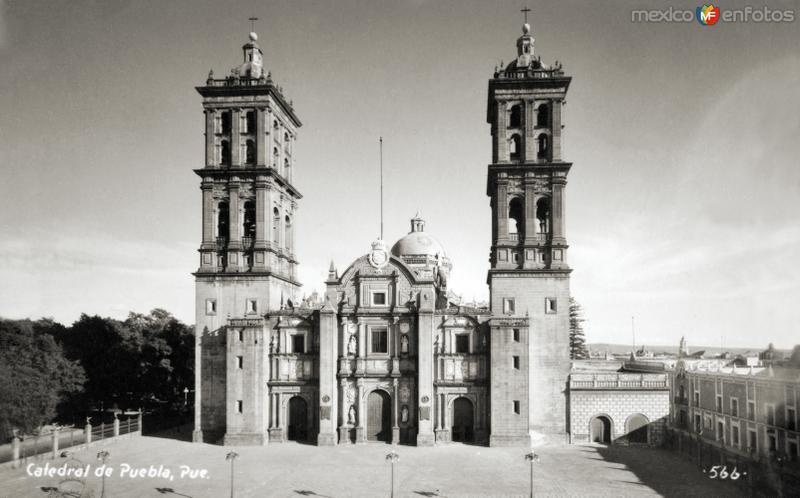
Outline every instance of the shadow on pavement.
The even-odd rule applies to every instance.
[[[628,484],[640,484],[648,487],[664,497],[705,496],[713,496],[740,497],[749,496],[730,481],[712,481],[695,465],[690,461],[681,458],[665,450],[640,446],[624,446],[612,445],[594,447],[595,451],[607,462],[621,464],[619,468],[627,470],[635,475],[639,482],[624,480],[618,481]]]
[[[163,438],[187,442],[192,442],[192,437],[193,425],[190,423],[178,426],[152,433],[146,434],[149,437]]]
[[[310,490],[294,490],[294,493],[297,494],[304,496],[314,496],[326,498],[333,498],[326,495],[320,495]]]

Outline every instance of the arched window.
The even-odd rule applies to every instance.
[[[273,158],[272,165],[277,171],[279,164],[279,151],[277,147],[273,147],[273,154],[272,152]]]
[[[519,160],[521,156],[521,139],[519,135],[515,134],[509,139],[509,154],[511,160]]]
[[[255,203],[252,201],[248,201],[244,203],[243,230],[243,235],[246,237],[255,238],[256,226],[256,222]]]
[[[291,252],[292,248],[292,226],[290,217],[287,215],[285,218],[285,246],[287,250]]]
[[[546,159],[548,154],[548,150],[549,144],[548,136],[543,133],[538,136],[538,148],[537,157],[541,159]]]
[[[549,233],[550,229],[550,200],[547,198],[542,198],[537,201],[536,208],[536,216],[538,223],[538,227],[539,233]]]
[[[231,115],[229,111],[223,111],[221,115],[221,134],[229,134],[231,129]]]
[[[217,215],[217,237],[226,241],[229,237],[229,207],[227,202],[220,202],[218,206]]]
[[[255,111],[248,111],[246,114],[246,133],[255,133],[256,129],[256,115]]]
[[[547,104],[543,104],[538,107],[537,120],[537,127],[549,127],[549,107]]]
[[[522,200],[518,197],[514,197],[509,204],[508,227],[508,234],[518,234],[519,239],[523,239],[524,227],[524,205]]]
[[[277,245],[279,241],[280,221],[280,211],[276,206],[273,210],[272,236],[272,242]]]
[[[246,164],[251,164],[251,165],[255,163],[256,157],[255,142],[251,139],[246,140],[246,155],[245,160]]]
[[[228,140],[222,140],[220,144],[221,148],[221,152],[220,163],[222,165],[230,165],[230,146]]]
[[[511,107],[508,126],[510,128],[517,128],[521,127],[521,118],[522,110],[521,105],[518,104]]]
[[[277,120],[274,120],[273,123],[273,128],[277,130],[279,126],[279,124]]]
[[[289,141],[290,141],[290,137],[288,133],[285,133],[284,136],[284,145],[288,145]]]
[[[288,179],[289,175],[290,162],[288,158],[284,158],[284,169],[283,176]]]

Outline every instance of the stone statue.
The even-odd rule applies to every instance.
[[[403,405],[402,409],[401,410],[401,422],[404,423],[408,423],[409,415],[409,410],[407,405]]]
[[[357,340],[355,335],[351,335],[349,340],[348,343],[348,354],[354,356],[356,355],[357,349]]]
[[[401,338],[401,353],[404,354],[408,354],[409,350],[409,340],[407,335],[402,335]]]
[[[354,426],[356,423],[356,411],[354,405],[351,405],[348,412],[348,425]]]
[[[440,353],[440,337],[441,336],[437,335],[434,342],[434,348],[433,348],[435,353]]]

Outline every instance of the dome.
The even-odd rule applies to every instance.
[[[395,243],[391,250],[392,255],[397,257],[422,256],[436,257],[438,255],[442,258],[446,257],[445,251],[439,242],[428,234],[424,232],[425,221],[417,214],[411,221],[411,232],[400,239]]]
[[[427,256],[436,256],[437,254],[443,257],[446,255],[442,245],[435,239],[426,233],[421,231],[414,231],[399,239],[392,247],[391,252],[395,257],[424,255]]]

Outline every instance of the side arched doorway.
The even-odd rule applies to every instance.
[[[607,444],[611,444],[611,422],[608,417],[601,415],[593,418],[590,423],[590,441],[596,443]]]
[[[453,401],[453,423],[451,433],[451,440],[455,442],[474,442],[474,411],[472,402],[468,398],[460,397]]]
[[[367,410],[367,439],[370,441],[380,441],[389,442],[391,439],[391,403],[388,394],[380,390],[375,390],[370,393],[368,397]]]
[[[301,396],[294,396],[289,400],[288,421],[288,430],[287,439],[297,441],[304,441],[308,439],[308,411],[306,402]]]
[[[643,414],[634,414],[629,417],[626,422],[626,433],[629,443],[647,444],[649,442],[648,433],[648,427],[649,421]]]

